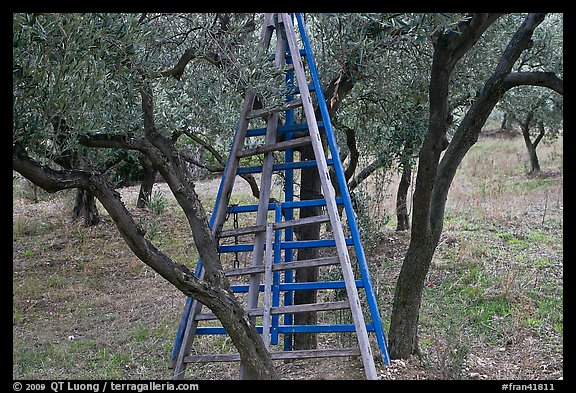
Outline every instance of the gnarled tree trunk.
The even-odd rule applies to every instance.
[[[143,175],[138,198],[136,206],[138,208],[142,208],[146,207],[150,197],[152,195],[152,191],[158,171],[155,169],[149,159],[144,155],[139,155],[138,159],[143,169]]]
[[[410,185],[411,179],[411,175],[412,171],[409,163],[404,163],[402,166],[402,172],[400,180],[397,191],[396,204],[397,225],[396,230],[399,231],[405,231],[410,229],[410,223],[408,211],[407,206],[407,198],[408,192]]]
[[[85,227],[95,226],[100,222],[100,218],[96,203],[96,200],[93,194],[88,190],[78,188],[76,194],[75,201],[73,209],[73,215],[74,219],[83,218]]]

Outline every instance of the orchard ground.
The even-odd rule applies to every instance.
[[[420,357],[393,361],[389,367],[376,360],[380,379],[563,379],[563,139],[537,148],[543,172],[527,176],[528,160],[521,136],[488,131],[466,156],[457,173],[448,198],[444,230],[426,281],[419,327]],[[15,177],[13,191],[13,379],[171,379],[172,371],[167,368],[185,297],[133,255],[100,205],[103,223],[90,229],[69,220],[74,191],[49,195],[39,191],[40,202],[33,203],[22,179]],[[389,326],[395,284],[411,233],[395,231],[394,206],[397,175],[390,173],[390,182],[380,202],[386,224],[365,242],[371,274],[386,331]],[[185,220],[164,182],[155,184],[156,208],[135,209],[139,186],[120,189],[124,203],[146,229],[156,246],[181,263],[193,264],[197,255]],[[281,377],[287,379],[363,379],[364,373],[357,357],[277,362]],[[185,377],[192,379],[237,379],[238,364],[190,364]],[[199,352],[225,352],[235,350],[227,337],[198,336],[193,349]],[[198,182],[196,188],[208,212],[212,208],[220,178]],[[236,195],[250,194],[248,186],[240,178],[235,189]]]

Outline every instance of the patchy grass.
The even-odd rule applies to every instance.
[[[393,362],[390,367],[377,366],[383,379],[556,379],[563,376],[563,206],[562,141],[538,148],[543,172],[540,176],[526,176],[526,155],[521,139],[497,140],[480,139],[463,161],[449,194],[443,234],[426,281],[420,317],[419,338],[422,357]],[[21,179],[15,178],[13,197],[13,379],[168,379],[173,375],[167,366],[185,297],[133,255],[100,205],[103,223],[90,229],[68,219],[73,194],[41,195],[39,204],[30,202],[20,185]],[[386,332],[389,328],[395,284],[410,236],[409,232],[394,232],[393,210],[397,181],[387,181],[382,194],[380,222],[366,220],[363,227],[370,271]],[[156,246],[178,262],[194,267],[198,256],[186,221],[165,184],[157,184],[148,209],[135,209],[138,186],[120,190],[126,205],[143,225]],[[326,360],[277,363],[283,377],[293,379],[355,379],[363,376],[356,360]],[[187,377],[201,379],[236,379],[238,364],[203,364],[188,366]],[[193,350],[200,353],[233,351],[231,340],[225,336],[198,336]],[[219,179],[197,183],[196,189],[210,215],[219,184]],[[235,188],[235,203],[255,203],[247,184],[241,179]],[[349,316],[333,313],[334,320],[346,322]],[[340,272],[328,270],[323,277],[331,280]],[[243,255],[240,264],[249,263],[249,256]],[[230,264],[234,254],[223,257]],[[335,338],[342,342],[350,340],[343,336]]]

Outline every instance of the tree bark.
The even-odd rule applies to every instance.
[[[409,216],[407,208],[407,197],[409,188],[411,181],[411,175],[412,171],[409,163],[404,163],[402,166],[402,172],[398,188],[397,190],[396,205],[397,225],[396,230],[399,231],[405,231],[410,229],[410,225]]]
[[[100,218],[96,203],[94,196],[90,191],[79,188],[78,187],[76,195],[73,210],[73,218],[76,219],[82,217],[84,222],[84,226],[87,227],[98,225],[100,221]]]
[[[138,198],[136,206],[138,208],[142,208],[146,207],[150,197],[152,195],[152,191],[158,171],[154,167],[150,161],[146,156],[141,154],[138,159],[143,169],[143,176],[141,184]]]

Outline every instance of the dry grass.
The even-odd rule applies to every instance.
[[[428,277],[421,313],[419,337],[424,357],[395,362],[389,367],[377,366],[383,379],[557,379],[563,375],[563,214],[562,141],[538,149],[544,176],[527,178],[525,153],[521,140],[482,139],[469,153],[458,172],[449,196],[444,232]],[[181,294],[137,259],[130,251],[102,209],[103,225],[85,229],[67,218],[72,195],[41,196],[37,205],[24,200],[15,187],[13,202],[13,379],[167,379],[172,373],[166,368],[184,300]],[[410,235],[396,232],[393,211],[397,178],[393,176],[388,188],[380,190],[387,197],[378,201],[381,225],[364,223],[378,229],[377,236],[368,236],[366,241],[372,276],[387,331],[395,282]],[[158,216],[147,210],[135,212],[137,219],[154,227],[154,243],[178,262],[194,265],[196,254],[185,220],[164,184],[157,184],[166,207]],[[285,379],[355,379],[363,377],[356,360],[328,360],[277,364]],[[191,365],[186,373],[190,379],[236,379],[238,365]],[[195,344],[195,350],[208,352],[229,351],[232,347],[228,338],[201,336]],[[196,188],[209,212],[214,203],[219,180],[198,183]],[[125,203],[133,212],[138,188],[132,187],[121,190]],[[239,181],[237,190],[241,201],[248,201],[251,197],[245,182]]]

